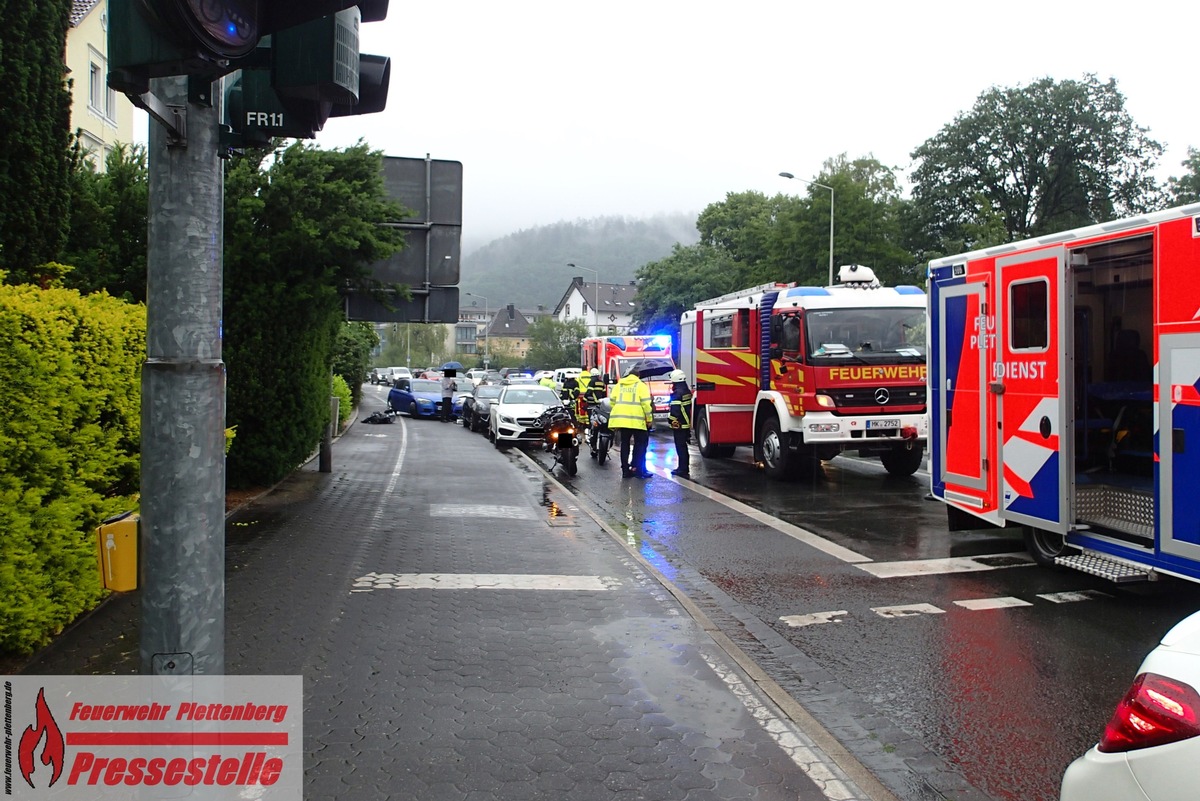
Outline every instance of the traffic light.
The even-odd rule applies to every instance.
[[[302,25],[285,28],[264,41],[252,61],[228,84],[226,96],[227,123],[236,136],[228,138],[232,146],[261,145],[273,137],[313,138],[330,116],[347,116],[384,111],[390,79],[390,58],[359,53],[359,33],[361,21],[379,21],[386,17],[387,0],[373,0]]]
[[[190,75],[215,78],[237,69],[237,60],[251,54],[263,37],[355,6],[357,0],[109,0],[108,56],[109,66],[108,84],[115,90],[134,95],[146,94],[151,78],[175,75]],[[382,0],[382,15],[386,15],[387,0]]]

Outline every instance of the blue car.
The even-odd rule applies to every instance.
[[[412,417],[436,417],[440,415],[440,407],[442,400],[440,381],[421,379],[399,379],[388,394],[387,402],[390,410],[400,413],[405,413]]]

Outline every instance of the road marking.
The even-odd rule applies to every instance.
[[[1067,603],[1107,598],[1111,598],[1112,596],[1101,591],[1095,590],[1085,590],[1083,591],[1070,591],[1057,593],[1039,594],[1037,597],[1044,599],[1053,603]]]
[[[933,559],[860,564],[854,566],[879,578],[888,578],[985,571],[1009,567],[1030,566],[1035,564],[1029,556],[1022,554],[1005,554],[997,556],[937,558]]]
[[[967,609],[975,611],[1028,606],[1032,606],[1032,603],[1013,597],[1000,597],[996,598],[963,600],[953,602],[954,604]]]
[[[872,611],[882,617],[889,618],[908,617],[923,614],[944,614],[946,611],[930,604],[922,603],[915,604],[881,607],[872,608]]]
[[[807,530],[773,517],[761,511],[705,487],[689,480],[686,484],[690,490],[790,537],[847,563],[855,564],[872,561],[871,558],[836,544]]]
[[[353,592],[372,591],[378,589],[462,589],[608,591],[621,585],[620,579],[597,576],[530,574],[452,574],[434,573],[404,574],[371,572],[356,579],[353,584]]]
[[[784,616],[778,619],[792,627],[802,627],[810,625],[817,625],[829,623],[841,623],[837,618],[848,614],[847,610],[839,610],[835,611],[820,612],[804,615],[796,615]]]
[[[534,511],[528,507],[479,504],[430,504],[430,515],[434,517],[486,517],[530,520],[537,519]]]

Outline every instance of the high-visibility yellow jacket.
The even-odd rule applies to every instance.
[[[612,409],[609,416],[608,424],[610,428],[626,428],[640,430],[649,430],[653,423],[653,412],[652,399],[649,388],[640,378],[632,374],[623,378],[614,386],[610,396],[612,400]]]

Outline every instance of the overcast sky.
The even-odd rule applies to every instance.
[[[1134,120],[1167,146],[1159,178],[1181,174],[1187,146],[1198,146],[1194,42],[1200,9],[1191,3],[1148,5],[1017,0],[1000,3],[755,0],[720,3],[703,0],[609,0],[602,2],[467,0],[432,2],[393,1],[385,22],[364,24],[362,51],[391,56],[393,74],[386,112],[330,121],[316,141],[324,149],[348,146],[360,138],[387,155],[461,161],[464,166],[464,239],[476,243],[534,226],[597,216],[695,212],[735,191],[806,192],[805,185],[777,177],[780,170],[813,179],[829,156],[872,154],[885,164],[907,169],[911,151],[972,104],[987,87],[1024,85],[1042,77],[1079,80],[1087,73],[1116,78]]]

